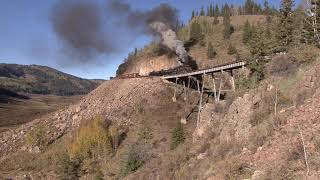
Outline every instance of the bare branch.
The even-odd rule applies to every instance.
[[[301,130],[300,127],[301,126],[298,126],[300,134],[300,135],[302,142],[304,152],[304,156],[305,162],[307,169],[307,174],[308,176],[310,169],[309,171],[309,167],[307,155],[306,148],[303,135]]]

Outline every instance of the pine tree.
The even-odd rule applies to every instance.
[[[244,15],[243,11],[243,7],[241,6],[239,6],[239,15]]]
[[[210,41],[208,44],[207,55],[207,57],[210,59],[215,58],[215,57],[217,54],[213,47],[212,43]]]
[[[264,5],[264,9],[263,12],[264,10],[264,15],[270,16],[270,8],[268,0],[265,0]]]
[[[253,10],[252,14],[253,13],[255,15],[263,14],[262,13],[262,9],[260,4],[258,4],[254,3]]]
[[[266,20],[266,36],[271,36],[271,31],[272,19],[270,15],[267,15]]]
[[[257,56],[261,56],[265,55],[264,50],[265,48],[263,42],[264,42],[263,39],[264,38],[263,31],[261,28],[262,27],[256,26],[258,27],[253,28],[254,30],[252,34],[252,37],[250,41],[250,51],[252,55]]]
[[[205,12],[203,7],[202,7],[200,12],[200,16],[205,16]]]
[[[273,52],[273,50],[275,46],[275,42],[273,36],[267,36],[266,31],[263,27],[262,25],[258,24],[257,27],[252,26],[252,37],[251,37],[249,42],[250,50],[251,54],[255,57],[259,57],[268,55]]]
[[[218,7],[218,3],[215,8],[215,14],[216,16],[220,16],[221,15],[219,5]]]
[[[247,20],[244,26],[243,33],[243,43],[245,44],[249,43],[250,39],[251,41],[252,35],[252,28],[248,20]]]
[[[293,14],[293,19],[294,19],[293,23],[294,28],[293,33],[293,40],[292,44],[296,47],[300,46],[303,39],[303,33],[302,35],[303,29],[304,11],[304,9],[302,5],[299,5],[295,10]]]
[[[293,40],[293,32],[294,28],[293,19],[293,6],[294,0],[282,0],[281,4],[280,13],[280,20],[278,26],[277,38],[279,43],[280,48],[283,50],[287,49],[287,48]]]
[[[138,54],[138,49],[136,47],[134,51],[134,56],[137,56]]]
[[[193,22],[191,25],[190,35],[190,39],[198,41],[202,40],[204,36],[202,32],[202,30],[201,25],[197,22]]]
[[[222,12],[221,12],[223,16],[231,16],[232,15],[230,6],[227,4],[225,4],[222,8]]]
[[[194,19],[195,15],[194,9],[192,12],[191,19],[191,20]]]
[[[214,17],[215,16],[214,11],[213,5],[211,3],[210,6],[209,13],[210,11],[209,15],[210,17]]]
[[[234,6],[235,5],[231,4],[230,11],[230,15],[232,16],[236,15],[232,12],[234,12]]]
[[[319,48],[320,46],[320,0],[307,0],[308,7],[307,8],[305,11],[305,15],[303,23],[303,36],[304,40],[308,43],[315,43]]]
[[[254,4],[256,4],[251,0],[246,0],[244,7],[244,11],[246,12],[243,12],[247,15],[253,15]]]
[[[234,27],[231,24],[230,15],[231,14],[227,12],[229,11],[225,11],[223,18],[224,30],[224,37],[225,39],[229,39],[231,35],[234,31]],[[225,8],[225,10],[227,9],[229,8]]]
[[[269,5],[268,0],[265,0],[264,5],[264,7],[263,12],[266,17],[266,36],[271,36],[271,25],[272,21],[271,14],[270,6]]]
[[[228,14],[229,12],[230,14],[230,9],[228,4],[226,4],[222,6],[222,8],[221,12],[222,16],[224,16]]]
[[[185,141],[185,135],[183,127],[181,123],[178,123],[176,128],[173,130],[172,135],[171,149],[176,149],[174,148],[179,147],[177,146]]]
[[[279,15],[280,14],[279,10],[273,6],[271,7],[270,8],[270,15],[274,15],[272,16]]]

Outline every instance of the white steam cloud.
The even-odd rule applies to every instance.
[[[183,63],[187,63],[188,61],[188,57],[189,57],[185,48],[183,42],[178,39],[176,33],[168,26],[165,23],[157,21],[158,22],[152,22],[150,25],[150,27],[160,35],[161,35],[162,43],[173,51],[179,56],[179,60]]]

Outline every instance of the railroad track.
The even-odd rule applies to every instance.
[[[142,76],[137,73],[123,74],[115,78],[118,79],[126,79],[135,78],[154,77],[160,77],[163,79],[172,79],[185,77],[192,76],[196,76],[206,74],[212,74],[218,72],[225,71],[242,68],[242,67],[246,66],[246,62],[242,61],[240,62],[233,62],[215,66],[210,68],[208,68],[192,71],[191,68],[187,68],[183,66],[174,69],[158,71],[156,72],[151,72],[149,76]]]

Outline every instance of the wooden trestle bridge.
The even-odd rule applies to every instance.
[[[176,83],[176,84],[183,85],[184,100],[187,101],[189,92],[190,94],[190,88],[196,89],[200,95],[198,105],[198,114],[197,127],[200,121],[200,113],[202,108],[203,96],[204,92],[209,95],[213,95],[215,102],[220,102],[222,92],[232,91],[236,90],[235,84],[234,73],[233,71],[237,69],[243,68],[246,66],[246,62],[234,62],[209,68],[195,71],[189,73],[185,73],[173,75],[164,76],[160,78]],[[229,73],[230,77],[231,89],[227,89],[223,90],[222,87],[224,82],[221,76],[223,72]],[[209,81],[204,79],[208,77],[212,79],[211,87],[205,85],[205,83]],[[177,89],[174,89],[173,101],[176,101],[176,95]],[[187,117],[184,118],[185,124]]]

